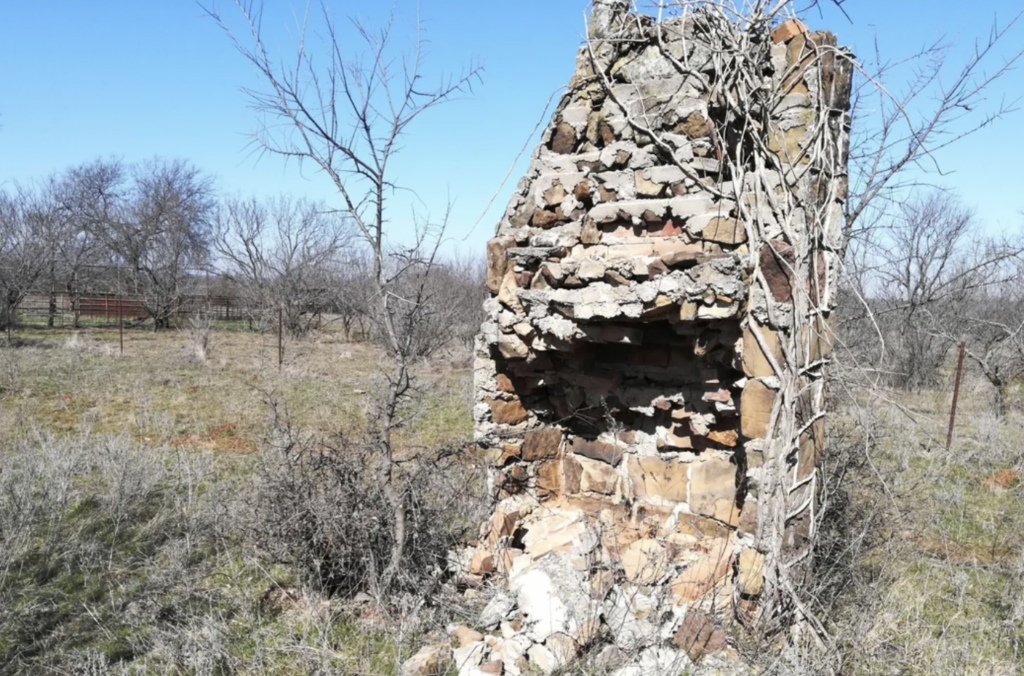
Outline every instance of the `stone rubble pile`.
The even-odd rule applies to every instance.
[[[488,455],[496,505],[476,547],[463,553],[464,579],[470,586],[496,580],[500,589],[474,626],[453,629],[457,646],[450,658],[460,675],[553,673],[588,652],[596,664],[623,675],[676,674],[698,662],[710,670],[734,657],[730,618],[753,614],[765,584],[757,495],[779,387],[781,321],[793,318],[795,256],[773,211],[757,198],[755,181],[736,187],[721,157],[730,150],[722,132],[723,112],[712,88],[719,44],[698,11],[657,25],[648,18],[616,13],[614,0],[596,5],[591,26],[594,59],[588,46],[581,48],[575,74],[487,250],[488,318],[477,340],[475,363],[475,440]],[[828,33],[810,33],[798,22],[788,22],[774,32],[769,68],[786,91],[771,116],[770,148],[787,167],[805,164],[833,71],[805,66],[818,46],[836,44]],[[823,428],[809,423],[798,452],[790,460],[796,481],[811,475],[822,450]],[[818,361],[828,357],[827,317],[821,315],[807,325],[805,339]],[[834,282],[834,260],[817,253],[818,271],[805,290],[821,297]],[[751,260],[759,261],[770,294],[751,283]],[[757,213],[760,235],[741,217],[736,199]],[[804,189],[778,172],[774,191]],[[787,530],[795,550],[808,531]],[[437,658],[429,645],[422,660]]]

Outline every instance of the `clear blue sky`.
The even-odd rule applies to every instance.
[[[98,156],[115,156],[132,161],[156,155],[187,158],[214,176],[223,193],[291,193],[330,198],[333,194],[324,177],[268,157],[258,160],[247,151],[247,136],[256,121],[239,86],[257,84],[253,72],[196,2],[185,0],[0,0],[0,184],[30,180]],[[429,66],[431,73],[457,71],[476,59],[486,67],[474,94],[429,113],[414,127],[398,167],[400,181],[416,190],[427,210],[440,211],[448,194],[456,200],[450,232],[463,252],[479,254],[525,165],[525,155],[483,222],[470,231],[529,134],[550,95],[570,77],[583,26],[584,0],[518,0],[514,2],[480,2],[476,0],[421,0],[420,12],[430,45]],[[871,52],[876,35],[883,52],[897,58],[947,33],[965,46],[988,31],[994,18],[1008,19],[1021,9],[1020,0],[977,0],[968,13],[960,0],[846,0],[852,24],[833,10],[809,18],[812,28],[830,28],[859,53]],[[1024,111],[942,153],[943,185],[956,188],[993,230],[1017,230],[1024,205],[1020,174],[1024,152]],[[264,26],[269,46],[287,49],[294,24],[291,2],[269,0]],[[359,15],[371,24],[382,22],[390,6],[388,2],[325,0],[337,16]],[[1019,69],[1009,74],[991,95],[1014,98],[1024,91],[1024,76]],[[407,30],[415,18],[416,4],[411,0],[398,0],[399,21]],[[1024,42],[1024,24],[1013,33],[1001,52],[1009,54]],[[395,214],[396,228],[407,228],[409,207],[401,203]],[[219,10],[232,17],[230,0],[216,0]]]

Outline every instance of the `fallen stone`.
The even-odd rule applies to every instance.
[[[470,574],[477,575],[485,575],[495,572],[494,556],[489,552],[478,549],[473,553],[469,569]]]
[[[504,639],[494,647],[490,656],[503,662],[505,666],[511,665],[513,669],[505,669],[508,671],[518,670],[515,666],[520,659],[524,658],[529,648],[533,645],[533,641],[526,636],[518,633],[504,637]]]
[[[473,676],[473,671],[481,665],[484,659],[487,649],[485,642],[481,640],[452,650],[452,664],[458,670],[459,676]]]
[[[482,664],[478,668],[479,673],[489,676],[502,676],[504,669],[504,663],[500,660],[492,660],[492,661]]]
[[[511,595],[501,592],[499,592],[490,600],[481,613],[476,624],[484,629],[488,629],[498,625],[501,621],[507,619],[515,606],[515,600]]]
[[[623,665],[629,657],[623,650],[612,644],[610,644],[601,648],[591,661],[592,666],[602,671],[610,671]]]
[[[636,596],[625,592],[617,586],[612,589],[603,607],[603,614],[606,624],[610,629],[613,642],[617,647],[627,652],[635,652],[648,645],[657,632],[656,625],[648,620],[637,616],[632,607],[632,600]]]
[[[569,635],[562,633],[558,633],[548,637],[544,644],[549,650],[557,662],[559,669],[563,669],[572,663],[577,658],[579,647],[576,641]]]
[[[542,674],[553,674],[560,666],[557,658],[550,649],[540,644],[534,644],[527,652],[527,656],[531,664]]]
[[[465,625],[460,625],[450,632],[461,648],[469,644],[484,640],[483,634]]]
[[[451,664],[451,649],[448,642],[441,642],[422,647],[418,652],[404,662],[400,670],[400,676],[440,676],[446,672]]]
[[[584,538],[588,528],[581,518],[580,514],[568,514],[553,512],[546,516],[533,521],[525,526],[526,532],[523,541],[526,553],[533,559],[540,559],[550,552],[555,551],[566,552],[570,550],[574,543]]]
[[[574,635],[584,623],[596,616],[592,608],[588,587],[582,574],[573,568],[566,557],[550,553],[534,563],[524,571],[512,576],[509,581],[511,589],[516,595],[518,607],[524,618],[524,632],[534,641],[540,643],[545,641],[551,636],[558,633]]]
[[[502,537],[508,537],[512,535],[515,529],[519,519],[519,511],[506,511],[500,508],[496,508],[491,518],[488,540],[491,547],[494,547]]]
[[[685,651],[693,662],[698,663],[707,655],[720,651],[726,647],[726,637],[723,631],[715,627],[712,621],[705,615],[697,611],[690,611],[672,640],[674,644]]]

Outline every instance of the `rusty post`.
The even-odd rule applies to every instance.
[[[124,351],[123,328],[123,309],[122,305],[118,302],[118,314],[119,332],[119,336],[120,356],[123,357]]]
[[[965,342],[961,341],[959,348],[959,353],[955,378],[949,425],[946,443],[946,451],[950,450],[953,435],[958,398],[961,382],[962,371],[965,353]]]
[[[281,306],[279,306],[278,315],[279,320],[278,343],[278,359],[279,371],[283,364],[283,357],[284,353],[283,342],[283,310]]]

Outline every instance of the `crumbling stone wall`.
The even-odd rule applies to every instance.
[[[824,370],[829,358],[829,318],[835,291],[845,186],[850,64],[829,33],[810,33],[796,20],[763,31],[735,26],[720,13],[699,10],[661,23],[628,12],[618,0],[597,2],[574,75],[487,250],[488,316],[475,347],[476,440],[489,456],[496,507],[469,562],[469,580],[507,583],[479,623],[490,636],[475,635],[456,651],[457,667],[517,674],[532,666],[548,673],[596,645],[602,661],[641,673],[673,672],[692,662],[724,663],[738,640],[732,628],[778,618],[782,599],[810,572],[818,462],[824,450]]]

